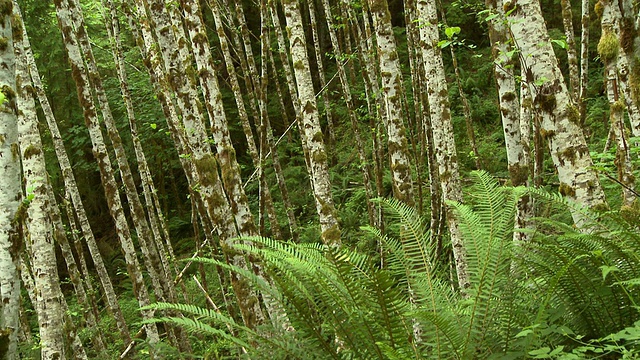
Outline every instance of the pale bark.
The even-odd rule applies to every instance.
[[[134,293],[140,305],[145,306],[150,304],[148,290],[145,285],[128,224],[123,210],[118,188],[100,127],[97,114],[90,87],[89,72],[85,67],[83,58],[72,24],[69,1],[56,1],[56,10],[73,75],[76,84],[79,101],[83,107],[85,123],[89,131],[92,143],[92,150],[97,161],[110,213],[116,225],[116,232],[122,249],[124,253],[128,271],[132,281]],[[156,323],[145,324],[147,339],[152,347],[160,341]],[[146,310],[142,312],[144,319],[151,319],[154,311]]]
[[[529,185],[530,169],[529,138],[527,128],[528,120],[526,115],[521,119],[521,108],[530,109],[531,103],[521,105],[518,99],[518,95],[514,73],[515,62],[513,57],[514,53],[506,27],[503,22],[504,13],[502,9],[502,1],[494,1],[488,0],[486,4],[487,8],[497,12],[500,16],[493,19],[489,22],[489,32],[494,62],[494,72],[497,85],[501,116],[507,156],[508,169],[512,186],[524,186]],[[533,216],[533,203],[527,195],[519,201],[516,217],[516,227],[525,228],[530,226],[530,220]],[[514,241],[519,242],[528,241],[531,237],[525,232],[514,232]],[[521,91],[528,91],[525,80]]]
[[[631,206],[636,199],[634,192],[635,182],[631,160],[629,143],[624,118],[625,103],[622,99],[620,92],[619,79],[624,75],[618,72],[618,61],[625,55],[613,56],[606,53],[606,50],[599,46],[601,57],[605,64],[605,73],[607,94],[610,110],[610,128],[617,145],[615,164],[618,170],[618,180],[622,186],[622,202],[623,206]],[[619,9],[613,9],[615,4],[606,3],[603,7],[603,13],[601,19],[602,33],[601,44],[611,41],[612,36],[617,36],[617,31],[619,31]]]
[[[320,91],[324,108],[324,112],[327,123],[328,140],[326,138],[326,143],[327,151],[330,155],[332,164],[337,162],[335,150],[336,142],[335,128],[332,109],[332,105],[329,99],[327,86],[326,75],[324,67],[324,53],[321,47],[318,32],[318,22],[316,14],[315,0],[307,0],[310,24],[315,54],[315,57],[317,69],[317,75],[319,79]],[[343,61],[341,58],[336,58],[337,62]]]
[[[333,201],[328,170],[328,162],[318,116],[318,112],[306,49],[306,44],[301,14],[297,0],[285,0],[284,5],[286,20],[290,36],[290,47],[300,106],[300,115],[298,119],[304,146],[306,145],[309,154],[310,176],[314,193],[317,212],[319,216],[322,233],[321,237],[324,243],[333,246],[339,246],[341,242],[340,228],[338,224],[337,213]]]
[[[222,98],[214,69],[212,65],[213,59],[209,50],[209,43],[201,19],[198,3],[183,4],[186,25],[190,36],[199,76],[198,77],[205,100],[205,104],[211,125],[211,132],[217,152],[217,156],[225,189],[228,195],[231,207],[241,236],[258,235],[243,187],[238,164],[236,158],[236,154],[231,141],[226,116],[222,102]]]
[[[212,12],[217,32],[227,71],[229,75],[229,81],[233,92],[239,115],[247,143],[248,151],[256,168],[260,167],[260,160],[248,114],[235,67],[231,54],[222,21],[219,8],[209,1],[209,6]],[[260,187],[264,194],[264,198],[273,236],[276,238],[282,238],[273,201],[270,190],[266,183],[261,181]],[[254,93],[256,89],[246,89],[250,93]]]
[[[640,79],[640,71],[634,55],[634,46],[632,38],[632,20],[626,17],[628,6],[628,2],[623,0],[613,0],[610,2],[602,2],[604,10],[601,19],[602,35],[598,47],[599,52],[602,60],[607,61],[609,57],[615,57],[617,72],[617,84],[621,95],[624,95],[624,101],[631,126],[631,131],[634,137],[640,137],[640,85],[637,84]],[[601,45],[605,45],[604,50],[609,49],[610,53],[603,53],[601,50]]]
[[[207,146],[206,136],[194,79],[186,75],[186,69],[190,68],[184,40],[178,43],[168,15],[159,3],[151,7],[139,0],[135,4],[136,10],[135,15],[129,11],[128,18],[133,30],[139,26],[139,44],[147,67],[154,82],[159,88],[158,96],[166,116],[171,134],[181,155],[181,161],[191,188],[198,189],[197,194],[202,200],[203,209],[202,218],[207,228],[219,233],[223,246],[226,250],[232,239],[238,236],[232,212],[218,175],[217,163]],[[257,300],[258,294],[241,281],[237,274],[232,274],[231,280],[245,324],[252,328],[264,322],[264,315]],[[242,268],[248,268],[247,261],[241,253],[226,254],[228,262]],[[157,34],[159,46],[155,45],[152,29]],[[174,108],[172,92],[179,95],[174,97],[178,109]],[[147,16],[147,8],[150,12],[150,17]],[[182,122],[177,116],[182,116]],[[172,70],[166,72],[164,68]]]
[[[441,52],[438,46],[439,38],[437,26],[438,20],[434,2],[423,0],[417,1],[418,16],[422,21],[420,25],[421,44],[426,76],[432,126],[436,159],[439,165],[439,173],[443,197],[447,201],[462,202],[462,196],[455,144],[454,142],[447,86]],[[467,267],[466,254],[458,223],[450,208],[448,208],[446,217],[452,243],[458,282],[462,294],[466,296],[466,289],[471,286]]]
[[[369,6],[374,22],[378,57],[382,82],[382,91],[386,116],[384,118],[387,132],[388,148],[393,184],[394,197],[410,206],[414,206],[413,185],[411,173],[411,166],[405,126],[402,119],[406,116],[403,110],[402,98],[404,90],[402,74],[400,70],[395,40],[391,23],[391,18],[386,0],[369,0]]]
[[[333,53],[336,60],[337,68],[343,95],[350,121],[360,163],[365,191],[368,216],[370,225],[374,226],[376,222],[375,220],[373,203],[370,201],[374,196],[373,189],[371,183],[371,174],[369,165],[367,160],[366,151],[360,133],[359,121],[347,74],[343,60],[343,54],[338,40],[338,36],[334,22],[330,4],[328,0],[323,0],[329,34],[333,49]]]
[[[514,9],[508,17],[512,34],[521,54],[526,81],[534,85],[532,97],[534,105],[539,112],[542,120],[541,133],[548,143],[553,162],[556,167],[560,184],[560,192],[570,200],[586,207],[606,207],[604,194],[597,175],[593,169],[593,165],[579,121],[579,113],[568,92],[551,45],[538,0],[504,2],[504,9]],[[581,228],[584,220],[578,212],[573,212],[574,221]]]
[[[105,25],[111,41],[113,57],[120,84],[121,92],[126,110],[139,172],[147,211],[146,211],[153,236],[149,243],[150,247],[156,247],[165,275],[165,281],[175,275],[175,270],[167,257],[175,259],[170,239],[156,193],[156,189],[142,144],[138,135],[135,112],[132,102],[131,92],[129,87],[120,37],[120,27],[115,6],[112,0],[104,0],[106,10],[105,15]],[[168,285],[173,297],[173,287]]]
[[[35,102],[32,95],[23,49],[21,42],[15,42],[16,59],[16,81],[21,85],[17,90],[18,126],[20,155],[22,163],[26,193],[23,205],[26,209],[24,221],[28,235],[23,238],[30,243],[30,261],[34,282],[34,306],[38,319],[42,359],[64,359],[79,355],[68,351],[66,342],[69,335],[65,330],[75,331],[75,326],[64,321],[65,312],[64,299],[60,286],[54,244],[53,226],[49,213],[51,200],[47,191],[48,179],[41,140],[39,132]]]
[[[157,299],[162,301],[171,299],[171,291],[168,279],[162,268],[157,250],[155,246],[144,208],[141,203],[128,161],[124,146],[111,111],[109,102],[102,84],[102,80],[85,27],[83,14],[78,0],[69,0],[69,19],[62,17],[58,18],[62,27],[68,26],[74,28],[77,43],[83,55],[89,81],[88,85],[92,87],[97,98],[108,136],[114,150],[117,163],[128,204],[134,227],[136,231],[144,263],[153,284],[153,289]]]
[[[581,0],[581,35],[580,68],[580,84],[579,95],[577,99],[577,102],[580,114],[580,123],[584,125],[586,118],[586,100],[588,84],[589,47],[589,29],[590,21],[589,0]]]
[[[579,92],[580,86],[577,54],[576,51],[575,36],[573,24],[573,18],[570,0],[561,0],[562,14],[564,30],[566,39],[569,73],[570,95],[576,104],[579,96]]]
[[[19,325],[20,293],[20,284],[17,270],[18,254],[21,249],[20,220],[16,221],[16,214],[22,198],[20,168],[20,154],[18,148],[18,127],[15,106],[15,91],[16,87],[15,70],[15,57],[13,49],[13,38],[11,20],[11,10],[6,13],[0,13],[0,38],[5,39],[7,46],[0,51],[0,85],[8,90],[3,91],[4,101],[0,106],[0,298],[2,306],[0,314],[0,340],[7,344],[6,351],[0,355],[1,359],[17,360],[17,337]]]
[[[73,205],[84,238],[87,243],[94,265],[96,271],[100,280],[107,302],[109,308],[116,320],[116,324],[122,337],[125,342],[131,342],[128,328],[120,307],[112,284],[89,223],[73,172],[69,158],[67,154],[50,104],[45,93],[35,61],[29,44],[28,37],[23,37],[26,58],[31,76],[31,79],[41,107],[45,116],[54,146],[66,191]]]

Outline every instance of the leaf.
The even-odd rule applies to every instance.
[[[443,49],[450,45],[452,42],[448,40],[440,40],[437,45],[441,48]]]
[[[450,39],[455,35],[460,33],[461,29],[460,27],[447,27],[445,30],[445,32],[446,36]]]
[[[560,46],[561,48],[566,50],[568,47],[567,43],[565,40],[561,39],[553,39],[551,40],[552,44],[554,44]]]
[[[4,103],[5,99],[6,99],[4,93],[2,92],[0,92],[0,106]]]
[[[606,276],[611,272],[619,271],[619,269],[615,266],[608,266],[604,265],[599,267],[602,272],[602,275],[603,281],[606,280]]]
[[[150,125],[151,129],[156,130],[157,128],[157,124],[155,123],[151,123]]]

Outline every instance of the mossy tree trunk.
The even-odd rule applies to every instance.
[[[500,15],[489,22],[489,34],[494,62],[494,71],[498,92],[499,103],[506,149],[508,168],[511,182],[513,186],[529,186],[530,172],[529,133],[526,129],[529,123],[526,114],[524,119],[521,119],[521,105],[519,100],[514,71],[515,65],[513,46],[503,20],[504,14],[501,1],[490,0],[485,2],[487,8]],[[523,228],[531,226],[531,219],[534,215],[533,210],[533,201],[526,195],[518,202],[518,211],[516,215],[516,226]],[[520,242],[529,240],[530,235],[525,232],[514,232],[514,241]],[[528,87],[521,87],[522,91],[528,91]],[[523,104],[528,109],[531,104]],[[528,133],[523,135],[523,130]]]
[[[22,42],[17,40],[14,44],[17,61],[15,69],[16,83],[21,84],[17,91],[17,96],[14,100],[18,110],[18,120],[19,146],[26,192],[23,203],[24,240],[28,243],[28,260],[30,264],[34,282],[34,306],[38,320],[42,360],[74,358],[87,359],[81,343],[77,347],[71,348],[72,341],[76,338],[76,329],[73,323],[65,320],[66,310],[66,303],[60,287],[54,243],[54,226],[51,215],[53,198],[51,199],[42,143],[38,129],[37,113],[29,78]]]
[[[383,105],[387,116],[383,118],[386,127],[390,168],[392,176],[394,197],[410,206],[414,206],[413,184],[411,172],[411,167],[406,130],[404,119],[407,115],[404,110],[402,101],[404,89],[402,74],[400,70],[400,65],[388,5],[386,0],[370,0],[368,3],[374,23],[380,72],[382,83]]]
[[[603,7],[603,11],[601,16],[602,36],[598,48],[601,58],[604,62],[605,66],[605,74],[607,94],[610,110],[610,128],[617,146],[616,151],[616,158],[614,162],[618,169],[617,177],[622,187],[622,206],[631,206],[637,198],[634,192],[635,182],[631,160],[630,149],[631,145],[628,138],[624,117],[626,105],[620,93],[620,80],[625,74],[620,73],[617,64],[619,59],[626,55],[611,56],[607,47],[607,42],[613,40],[612,36],[620,31],[620,25],[619,8],[614,8],[616,4],[606,3]]]
[[[45,92],[30,46],[29,39],[23,26],[23,38],[25,55],[34,89],[47,123],[62,176],[66,192],[73,207],[80,226],[81,233],[87,244],[97,274],[103,289],[107,302],[108,307],[115,319],[117,327],[124,342],[127,343],[131,341],[128,328],[117,299],[114,288],[101,255],[87,216],[78,188],[69,158],[62,140],[62,136],[60,132],[50,104]]]
[[[122,205],[119,192],[119,187],[115,179],[112,165],[106,148],[93,98],[89,76],[89,72],[85,66],[83,55],[80,48],[73,25],[71,9],[72,3],[60,0],[55,2],[57,15],[65,46],[72,69],[72,74],[76,83],[78,99],[83,109],[85,124],[87,126],[92,143],[92,150],[100,171],[101,180],[103,185],[110,213],[116,225],[116,232],[122,249],[124,253],[128,272],[133,284],[133,289],[140,306],[150,305],[148,290],[145,284],[128,223]],[[147,338],[152,348],[160,341],[156,323],[147,323],[145,327]],[[142,315],[146,319],[151,319],[154,315],[152,311],[145,310]]]
[[[322,133],[320,126],[317,106],[306,47],[305,37],[299,4],[297,0],[283,0],[289,36],[290,50],[292,58],[299,102],[299,126],[301,131],[302,143],[307,149],[309,156],[310,177],[316,205],[316,209],[319,216],[322,233],[322,241],[328,245],[337,246],[341,245],[341,238],[340,229],[331,191],[331,186],[328,169],[328,161]]]
[[[437,25],[438,21],[435,3],[425,0],[417,1],[418,16],[421,20],[420,25],[421,48],[423,56],[427,81],[427,88],[436,159],[439,165],[439,174],[443,197],[447,201],[462,202],[462,195],[451,117],[447,85],[441,51],[438,45],[439,37]],[[467,266],[466,254],[458,224],[452,210],[448,207],[446,217],[452,243],[458,282],[461,293],[465,296],[467,288],[471,286]]]
[[[538,0],[525,0],[516,2],[505,1],[503,8],[510,12],[508,19],[515,43],[520,52],[526,81],[531,84],[533,104],[541,117],[541,135],[547,141],[553,162],[557,170],[560,183],[559,191],[570,200],[587,207],[597,208],[606,207],[604,193],[596,173],[592,167],[593,163],[581,128],[579,112],[568,91],[551,45]],[[572,215],[577,226],[581,227],[585,220],[575,211]]]
[[[11,19],[11,6],[6,13],[0,13],[0,36],[8,45],[0,51],[0,85],[3,89],[4,101],[0,106],[0,257],[0,297],[2,308],[0,315],[0,340],[6,350],[0,354],[0,358],[12,360],[17,358],[17,338],[19,326],[20,292],[20,282],[18,278],[17,265],[19,261],[19,251],[21,250],[20,221],[16,221],[16,216],[22,197],[20,167],[20,155],[18,151],[18,127],[15,106],[16,97],[15,60]]]

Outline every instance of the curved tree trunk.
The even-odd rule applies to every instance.
[[[93,147],[92,150],[97,161],[110,213],[116,225],[116,232],[120,241],[121,247],[124,253],[128,271],[133,283],[133,289],[140,306],[150,305],[149,293],[144,281],[127,220],[125,216],[113,170],[103,138],[91,92],[89,77],[78,42],[75,37],[75,33],[72,29],[72,24],[69,1],[56,2],[56,11],[62,32],[64,42],[72,69],[72,73],[77,86],[79,102],[83,106],[85,123],[89,131]],[[156,323],[147,323],[145,327],[148,340],[152,347],[160,341]],[[152,311],[147,310],[142,312],[145,319],[150,319],[154,316]]]
[[[521,0],[516,3],[510,1],[504,2],[504,8],[511,11],[508,17],[511,30],[517,46],[520,51],[526,80],[530,84],[534,84],[532,97],[534,105],[538,110],[542,120],[540,134],[547,140],[553,162],[557,170],[560,183],[560,192],[570,200],[587,207],[597,208],[606,206],[604,194],[597,175],[593,169],[593,165],[579,121],[580,117],[578,110],[573,102],[565,84],[550,42],[538,0]],[[577,212],[572,214],[576,225],[581,228],[585,220]]]
[[[49,129],[60,168],[66,191],[72,203],[84,238],[87,243],[94,265],[102,286],[109,308],[116,320],[116,324],[124,342],[128,344],[131,340],[128,328],[117,299],[114,288],[101,255],[96,241],[89,223],[68,156],[50,104],[46,96],[27,36],[23,37],[26,59],[28,64],[32,82]],[[23,33],[26,33],[23,26]]]

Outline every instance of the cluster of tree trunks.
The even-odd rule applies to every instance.
[[[176,286],[182,286],[169,233],[154,181],[154,170],[144,151],[125,63],[120,22],[127,23],[163,113],[189,188],[196,232],[203,234],[214,255],[269,281],[261,264],[229,248],[234,238],[266,235],[298,241],[300,233],[278,151],[280,141],[300,142],[320,228],[320,239],[326,246],[342,247],[343,239],[329,171],[336,161],[336,147],[341,138],[329,88],[339,87],[361,173],[369,224],[383,229],[382,211],[370,200],[384,195],[383,172],[390,172],[394,198],[422,210],[423,182],[428,184],[433,241],[440,250],[444,226],[448,230],[458,288],[463,297],[471,283],[462,235],[447,203],[464,201],[438,24],[444,21],[433,0],[404,0],[410,71],[409,80],[403,75],[387,0],[371,0],[354,9],[348,2],[308,1],[305,9],[298,0],[260,1],[260,34],[251,34],[242,2],[139,0],[129,1],[101,0],[103,14],[136,161],[131,164],[94,54],[80,0],[54,0],[55,12],[108,208],[139,306],[144,307],[155,301],[179,302]],[[35,60],[17,1],[0,0],[0,85],[3,93],[0,109],[0,291],[1,302],[0,339],[8,344],[1,358],[16,359],[19,328],[20,276],[38,316],[42,359],[88,358],[60,286],[55,248],[59,246],[87,327],[97,328],[100,316],[96,297],[102,294],[124,343],[123,357],[136,346],[88,219],[69,157]],[[590,208],[608,207],[583,132],[588,61],[589,1],[582,1],[581,61],[578,67],[570,2],[561,1],[569,68],[567,86],[555,56],[538,0],[486,0],[487,19],[511,185],[535,185],[547,144],[560,184],[558,189],[567,199]],[[618,182],[623,185],[624,205],[631,205],[636,198],[630,148],[638,145],[629,141],[625,113],[634,137],[640,136],[637,56],[638,6],[627,0],[600,0],[596,6],[603,31],[597,50],[604,64],[612,133],[617,147]],[[268,321],[283,321],[285,329],[292,331],[281,308],[234,273],[218,268],[216,274],[221,285],[230,284],[236,299],[225,304],[232,315],[234,302],[244,325],[253,329]],[[230,106],[234,106],[259,183],[260,195],[258,218],[250,210],[241,169],[231,136]],[[190,352],[189,340],[180,329],[154,323],[155,312],[142,310],[144,322],[138,336],[145,336],[153,354],[162,337],[182,351]],[[38,106],[46,121],[63,181],[63,191],[59,195],[50,184],[38,122]],[[287,220],[286,229],[278,223],[278,210],[265,169],[271,163]],[[482,165],[452,46],[455,69],[477,167]],[[521,198],[515,224],[528,229],[535,212],[533,200]],[[280,108],[284,131],[273,128],[268,109],[271,89]],[[203,12],[209,11],[221,59],[215,59]],[[84,252],[86,246],[101,287],[94,290]],[[233,105],[223,103],[223,77],[235,99]],[[100,332],[90,344],[98,351],[106,347]],[[334,61],[338,82],[327,76],[328,62]],[[514,233],[515,242],[527,242],[528,232]],[[576,225],[582,227],[584,220],[579,212],[572,214]],[[353,87],[363,86],[364,99],[356,98]],[[413,95],[413,110],[406,96]],[[259,41],[260,56],[253,53]],[[330,45],[321,41],[327,35]]]

